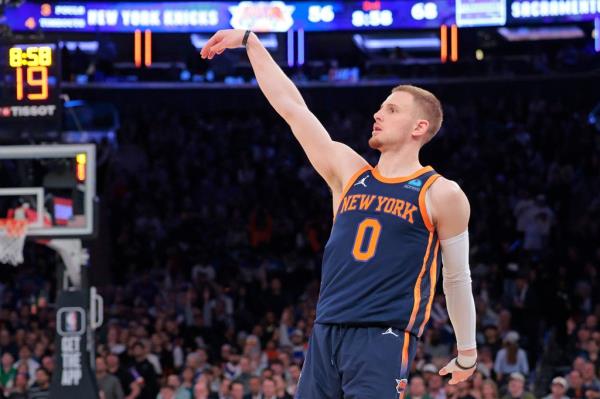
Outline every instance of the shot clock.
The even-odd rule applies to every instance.
[[[29,127],[31,121],[58,122],[59,118],[59,93],[60,83],[57,45],[53,43],[11,43],[9,44],[0,44],[0,90],[2,94],[0,98],[0,123],[11,121],[18,122],[27,122]],[[45,123],[48,128],[56,127],[51,123]]]
[[[33,101],[40,100],[47,100],[49,96],[49,70],[53,65],[53,49],[49,46],[37,46],[33,45],[25,48],[17,47],[9,47],[9,66],[15,70],[15,101],[21,101],[25,99]]]

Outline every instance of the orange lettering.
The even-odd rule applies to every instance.
[[[407,216],[408,216],[408,220],[412,225],[414,222],[413,217],[413,213],[418,209],[415,205],[408,203],[407,203],[402,216],[403,219],[407,220]]]
[[[341,212],[339,213],[345,212],[347,210],[349,203],[350,198],[347,196],[343,198],[343,202]]]
[[[382,206],[388,199],[388,197],[380,196],[378,196],[378,205],[375,211],[380,211],[380,210]]]
[[[357,195],[351,195],[352,199],[350,200],[350,204],[348,208],[348,210],[356,210],[356,204],[358,197]]]
[[[385,213],[392,213],[395,205],[396,200],[391,198],[390,198],[385,205],[384,210]]]
[[[394,212],[393,212],[396,216],[401,217],[402,217],[402,210],[405,204],[405,203],[403,200],[397,199],[395,205]]]
[[[368,210],[370,206],[374,200],[375,199],[375,195],[371,195],[367,196],[365,195],[361,195],[360,203],[359,208],[361,210]]]

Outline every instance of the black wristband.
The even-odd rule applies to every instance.
[[[242,46],[246,47],[249,36],[251,32],[251,30],[246,30],[246,31],[243,38],[242,42]]]
[[[461,365],[458,361],[458,357],[456,358],[455,359],[455,363],[457,367],[463,370],[469,370],[477,366],[477,360],[472,366],[468,367],[465,367]]]

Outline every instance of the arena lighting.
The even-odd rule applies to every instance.
[[[484,59],[484,53],[482,49],[477,49],[475,53],[475,56],[478,61],[480,61]]]
[[[275,50],[278,48],[278,44],[277,35],[274,33],[261,33],[257,35],[265,48]],[[203,34],[195,33],[190,35],[190,41],[193,47],[198,51],[202,49],[211,36],[210,34]]]
[[[532,27],[498,28],[498,33],[510,42],[525,41],[550,40],[571,39],[582,38],[586,35],[579,27],[570,25],[568,26],[544,27]]]
[[[298,65],[302,66],[305,62],[305,46],[304,33],[304,29],[299,29],[298,32]]]
[[[380,37],[356,34],[352,36],[354,43],[361,49],[375,50],[384,49],[402,48],[421,49],[436,49],[440,47],[440,39],[429,34],[425,35],[416,35],[412,37]]]
[[[594,40],[595,44],[595,50],[596,52],[600,52],[600,17],[596,17],[594,22],[595,30],[594,28],[595,36]]]
[[[448,49],[447,30],[447,26],[443,24],[440,28],[440,38],[441,42],[440,55],[440,59],[442,63],[446,63],[448,56]]]
[[[146,67],[150,67],[152,63],[152,32],[149,30],[145,30],[144,34],[145,40],[145,47],[144,64]]]
[[[87,157],[85,153],[81,153],[76,155],[76,173],[77,179],[80,183],[81,182],[85,181],[86,177],[86,171]]]
[[[451,61],[454,62],[458,61],[458,29],[457,25],[453,24],[452,26],[451,24]]]
[[[136,67],[136,68],[140,68],[142,63],[142,39],[141,32],[139,29],[134,32],[134,63]]]
[[[287,33],[287,62],[289,67],[292,67],[294,64],[294,31],[290,29]]]
[[[69,101],[65,101],[63,105],[64,108],[72,108],[79,107],[85,105],[85,102],[82,100],[67,100]]]

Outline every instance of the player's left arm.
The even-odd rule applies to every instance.
[[[431,187],[428,193],[432,219],[441,243],[444,282],[443,286],[449,315],[457,340],[458,356],[440,370],[440,375],[453,374],[449,384],[456,384],[469,378],[475,370],[477,356],[476,343],[476,313],[472,291],[469,264],[469,251],[468,224],[470,216],[470,207],[468,199],[458,184],[441,176]]]

